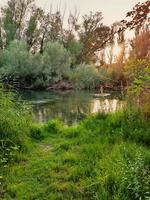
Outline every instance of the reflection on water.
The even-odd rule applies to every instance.
[[[64,122],[68,124],[76,123],[82,119],[87,115],[91,113],[104,112],[108,113],[109,112],[115,112],[122,109],[124,105],[124,101],[120,98],[118,94],[116,94],[112,93],[111,95],[106,97],[94,98],[92,94],[88,92],[83,91],[81,92],[70,92],[66,93],[50,92],[28,91],[21,91],[22,98],[26,100],[30,101],[33,106],[33,119],[38,122],[46,122],[51,119],[56,118],[60,118]]]
[[[124,102],[120,100],[116,99],[102,99],[104,100],[98,99],[93,99],[91,106],[91,113],[103,112],[107,113],[111,112],[115,112],[121,110],[123,108]]]

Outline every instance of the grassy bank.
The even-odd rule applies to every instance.
[[[45,125],[33,125],[30,134],[33,145],[29,152],[23,155],[19,163],[14,163],[3,169],[3,174],[1,178],[2,193],[1,191],[1,199],[38,200],[69,200],[73,199],[82,200],[109,200],[150,199],[150,152],[149,148],[150,142],[150,134],[149,136],[150,125],[137,112],[127,111],[123,113],[118,113],[111,115],[99,114],[96,116],[92,116],[82,122],[78,126],[68,127],[63,125],[57,121],[52,121]]]

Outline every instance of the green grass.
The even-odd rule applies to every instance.
[[[33,146],[28,154],[24,158],[23,156],[19,163],[12,164],[4,170],[1,179],[2,192],[0,192],[1,198],[7,200],[11,199],[24,200],[130,200],[134,200],[138,199],[145,200],[150,198],[150,153],[148,140],[149,122],[140,121],[140,116],[129,116],[129,112],[128,114],[117,113],[119,114],[110,115],[100,114],[96,116],[92,116],[82,122],[78,126],[69,127],[62,125],[59,121],[55,120],[50,122],[46,125],[40,126],[33,126],[32,129],[31,136],[35,137],[32,142]],[[147,135],[145,140],[140,141],[139,136],[141,137],[142,130],[144,135]]]
[[[18,95],[8,91],[4,90],[4,89],[0,84],[0,168],[1,170],[1,166],[7,166],[7,164],[19,160],[21,155],[20,152],[27,151],[27,150],[30,146],[29,137],[32,123],[31,118],[29,111],[30,109],[29,105],[22,101],[21,100],[18,96]]]

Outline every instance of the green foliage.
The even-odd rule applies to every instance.
[[[28,52],[28,48],[25,42],[16,40],[11,42],[7,49],[1,50],[0,54],[1,58],[0,63],[0,76],[2,80],[6,83],[14,85],[21,88],[27,88],[25,87],[34,88],[45,88],[52,84],[56,83],[62,80],[68,80],[73,84],[76,89],[94,89],[102,83],[107,82],[109,78],[109,75],[106,69],[102,68],[97,70],[95,66],[91,64],[82,64],[75,66],[71,66],[71,61],[72,59],[72,64],[76,62],[74,59],[78,56],[82,46],[78,43],[73,41],[67,45],[68,51],[60,44],[57,42],[53,43],[49,42],[45,47],[43,55],[39,54],[40,53],[33,54],[30,52]]]
[[[78,63],[78,58],[82,50],[82,45],[83,47],[82,43],[77,42],[79,41],[74,40],[70,40],[67,45],[67,50],[70,52],[71,56],[72,63],[73,65],[77,63]]]
[[[150,125],[148,121],[149,120],[145,120],[143,115],[142,111],[138,111],[134,109],[131,107],[130,106],[124,113],[122,121],[122,127],[123,135],[125,139],[129,139],[133,141],[135,141],[139,143],[142,143],[148,146],[150,145],[150,135],[149,133],[150,129]]]
[[[30,73],[29,69],[30,61],[30,55],[28,51],[27,50],[26,44],[27,43],[18,41],[14,41],[12,42],[11,42],[8,48],[2,52],[2,63],[1,74],[4,76],[6,76],[11,79],[19,77],[25,77],[29,75]]]
[[[10,142],[3,142],[1,141],[0,149],[1,153],[0,158],[0,167],[3,166],[3,167],[7,167],[8,165],[8,163],[12,163],[16,160],[16,156],[19,151],[19,149],[20,147],[15,144],[14,144]]]
[[[32,124],[30,132],[30,136],[34,139],[40,140],[44,138],[45,136],[44,132],[43,131],[42,126],[39,124]]]
[[[150,65],[149,61],[142,59],[144,60],[130,60],[126,63],[124,68],[125,74],[127,78],[130,82],[131,83],[136,79],[141,78],[139,77],[145,76],[145,69],[150,67]]]
[[[60,133],[62,126],[61,122],[59,120],[55,119],[56,120],[50,120],[45,126],[45,130],[50,133],[55,134]]]
[[[26,149],[26,147],[30,130],[30,125],[31,121],[29,113],[28,106],[13,94],[9,92],[4,92],[2,88],[0,90],[0,97],[1,95],[0,102],[0,149],[2,153],[1,152],[0,161],[0,165],[12,161],[14,158],[14,154],[20,150],[22,150]]]
[[[37,27],[37,15],[33,16],[35,15],[31,16],[29,21],[26,33],[28,48],[30,50],[34,44],[36,40],[35,39],[35,38],[33,37],[38,36],[36,29]]]
[[[27,46],[25,42],[19,41],[12,41],[9,46],[8,49],[1,51],[1,54],[2,58],[1,63],[0,74],[3,80],[13,84],[18,83],[20,88],[21,87],[31,86],[34,87],[45,87],[52,83],[56,82],[62,79],[70,68],[70,58],[68,53],[65,48],[61,45],[57,43],[48,43],[43,54],[44,55],[36,54],[31,54],[31,53],[27,51]]]
[[[147,165],[146,161],[143,155],[137,155],[135,159],[133,160],[129,159],[131,158],[126,158],[126,162],[123,166],[123,176],[121,186],[121,194],[122,198],[128,200],[129,199],[133,199],[137,200],[142,199],[149,199],[150,195],[150,176],[149,165]],[[124,198],[124,194],[126,194],[125,198]]]
[[[50,79],[50,81],[56,82],[63,79],[62,78],[67,74],[67,72],[70,68],[70,59],[69,54],[65,48],[60,44],[56,42],[54,43],[49,43],[46,45],[42,59],[43,63],[43,73],[46,78],[46,79]]]
[[[11,167],[12,170],[6,172],[3,177],[4,192],[3,195],[4,199],[10,199],[14,198],[19,199],[45,199],[90,199],[114,200],[119,199],[126,200],[131,199],[136,200],[140,199],[145,200],[150,197],[150,176],[149,172],[150,166],[150,153],[149,148],[144,147],[146,143],[141,144],[134,138],[125,138],[124,135],[127,130],[136,137],[137,130],[135,130],[135,123],[139,129],[143,130],[143,136],[149,128],[148,123],[146,127],[144,118],[142,121],[138,119],[138,112],[131,115],[128,111],[124,113],[120,113],[108,115],[106,114],[99,114],[96,116],[91,116],[84,121],[77,125],[72,127],[63,126],[58,120],[52,121],[40,128],[47,132],[47,137],[39,143],[38,141],[36,148],[31,152],[32,156],[29,155],[28,162],[26,165],[21,163]],[[131,130],[129,124],[133,123],[133,127]],[[124,121],[128,117],[130,121]],[[38,132],[40,127],[37,128]]]
[[[6,33],[6,42],[7,46],[12,40],[14,40],[17,29],[17,26],[13,19],[13,14],[11,9],[10,8],[6,8],[8,9],[5,9],[5,16],[3,20],[4,22],[4,29]]]
[[[136,105],[142,110],[146,117],[150,118],[150,106],[149,102],[150,96],[150,61],[146,60],[135,60],[127,62],[127,63],[125,67],[125,73],[127,77],[130,82],[130,85],[128,94],[129,96]]]
[[[27,136],[29,132],[30,118],[28,108],[28,106],[18,99],[13,94],[5,92],[5,94],[1,89],[0,92],[0,97],[1,95],[0,102],[0,118],[1,116],[0,125],[0,129],[1,135],[0,135],[2,140],[12,140],[12,141],[12,142],[20,144],[24,141],[23,140],[22,134],[26,136]],[[25,131],[21,131],[22,128]],[[13,139],[14,139],[16,140],[13,141]]]
[[[45,46],[43,54],[38,53],[34,54],[28,51],[28,45],[23,41],[19,41],[15,40],[15,41],[10,42],[8,48],[0,51],[1,60],[0,61],[0,76],[4,83],[10,84],[20,88],[45,88],[53,84],[62,81],[60,80],[65,80],[69,81],[73,85],[75,89],[94,89],[100,85],[101,83],[108,82],[109,74],[106,69],[102,68],[101,67],[98,71],[95,66],[91,64],[82,64],[75,66],[74,64],[71,68],[71,62],[73,64],[78,60],[76,60],[81,50],[82,46],[78,43],[73,41],[69,43],[67,48],[68,52],[59,42],[53,42],[55,43],[50,42]]]
[[[80,89],[94,89],[100,82],[99,75],[97,69],[92,65],[83,64],[79,65],[75,67],[69,72],[69,78],[73,83],[75,86],[75,88]]]

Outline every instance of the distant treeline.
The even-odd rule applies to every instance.
[[[149,41],[148,39],[150,36],[148,24],[148,14],[147,7],[149,3],[137,4],[133,10],[127,14],[127,19],[120,22],[116,22],[109,26],[104,25],[102,22],[103,17],[101,12],[90,13],[82,16],[82,20],[79,20],[79,14],[77,10],[73,13],[70,12],[68,19],[68,25],[64,24],[64,13],[59,10],[53,11],[53,8],[47,13],[43,10],[35,5],[34,0],[11,0],[1,9],[0,24],[0,74],[1,80],[5,83],[19,87],[28,88],[57,88],[53,86],[54,83],[62,86],[58,88],[75,89],[91,89],[100,88],[101,85],[111,88],[116,88],[130,84],[129,77],[126,77],[125,68],[127,60],[126,51],[126,43],[125,32],[126,28],[135,30],[135,38],[130,41],[131,50],[130,50],[128,60],[144,59],[148,60],[149,54]],[[119,48],[119,52],[115,56],[114,54],[116,43]],[[139,14],[139,8],[145,17],[141,18]]]

